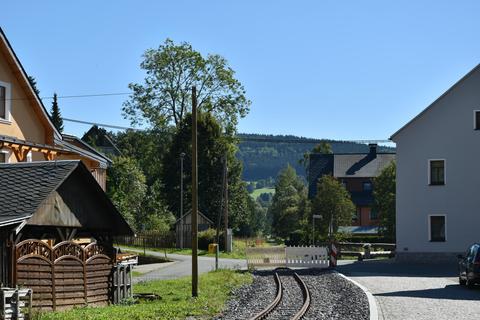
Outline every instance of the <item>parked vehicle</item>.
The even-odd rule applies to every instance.
[[[464,256],[462,255],[458,255],[459,281],[459,285],[466,285],[471,289],[476,283],[480,283],[480,243],[476,243],[471,245]]]

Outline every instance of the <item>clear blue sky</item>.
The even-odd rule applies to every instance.
[[[385,139],[423,109],[466,73],[480,62],[480,1],[264,1],[21,1],[9,1],[1,4],[0,23],[28,73],[35,77],[42,96],[51,96],[54,91],[61,95],[71,95],[127,91],[127,83],[143,81],[143,72],[138,68],[144,49],[156,47],[169,37],[176,41],[187,41],[203,53],[217,53],[226,57],[252,100],[251,112],[240,124],[239,131],[253,133],[292,134],[316,138],[355,139]],[[121,105],[126,96],[60,100],[60,106],[64,117],[123,125],[130,124],[121,117]],[[66,132],[80,135],[89,127],[66,124]],[[50,109],[51,101],[45,100],[45,105]]]

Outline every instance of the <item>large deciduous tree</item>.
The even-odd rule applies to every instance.
[[[222,194],[224,157],[227,156],[228,171],[229,217],[230,226],[239,231],[242,225],[248,223],[249,197],[245,184],[241,179],[242,165],[235,157],[236,147],[231,138],[222,134],[222,128],[216,119],[209,113],[198,113],[198,191],[199,209],[213,221],[217,222],[219,214],[222,214]],[[191,208],[191,114],[188,114],[178,130],[174,135],[169,149],[163,158],[161,175],[163,183],[163,190],[168,208],[178,216],[180,203],[180,155],[185,152],[184,163],[184,213]]]
[[[241,83],[235,78],[235,73],[224,58],[216,54],[210,54],[205,57],[199,52],[194,50],[191,45],[185,42],[177,44],[168,38],[158,49],[149,49],[144,53],[141,68],[147,72],[144,84],[132,83],[128,86],[133,92],[129,100],[124,103],[123,110],[124,115],[130,119],[133,124],[145,123],[151,127],[157,128],[173,122],[178,129],[191,111],[191,86],[197,86],[197,97],[199,110],[212,113],[227,130],[234,132],[239,117],[243,117],[248,113],[250,102],[245,95],[245,90]]]
[[[395,241],[395,223],[396,215],[395,217],[396,207],[396,164],[393,160],[388,166],[383,169],[379,176],[375,178],[373,183],[374,187],[374,205],[373,210],[379,211],[380,223],[380,233],[387,239],[391,241]]]
[[[311,209],[311,213],[322,217],[315,221],[315,228],[323,238],[327,237],[330,224],[331,222],[333,229],[333,235],[338,232],[338,227],[344,225],[350,225],[355,211],[355,207],[350,198],[348,191],[334,178],[328,175],[325,175],[319,179],[316,195],[312,202]]]
[[[166,206],[163,202],[163,198],[160,192],[160,187],[159,183],[155,183],[147,187],[145,176],[133,159],[126,157],[114,157],[112,166],[108,169],[107,193],[121,213],[133,229],[140,231],[146,230],[159,231],[167,231],[174,220],[173,215],[168,211]]]

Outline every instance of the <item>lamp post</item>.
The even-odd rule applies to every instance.
[[[183,249],[184,245],[184,234],[183,215],[183,189],[184,171],[183,166],[184,158],[186,154],[182,152],[180,155],[181,174],[180,189],[180,248]]]
[[[315,219],[321,219],[322,217],[322,215],[314,214],[312,216],[312,245],[315,246]]]

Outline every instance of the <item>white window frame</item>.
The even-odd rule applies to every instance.
[[[10,159],[11,154],[9,150],[4,149],[0,149],[0,153],[2,153],[6,155],[6,157],[5,155],[6,159],[5,163],[10,163],[9,159]]]
[[[448,231],[447,224],[447,214],[429,214],[427,218],[429,220],[427,221],[428,227],[428,241],[434,243],[438,242],[441,243],[447,242],[448,238],[447,229]],[[439,217],[437,216],[442,216],[444,217],[445,225],[445,240],[443,241],[432,241],[431,236],[431,217]]]
[[[480,110],[473,110],[473,129],[475,130],[480,130],[480,128],[478,129],[476,127],[476,113],[479,112],[480,112]]]
[[[447,163],[446,159],[428,159],[428,180],[427,182],[429,186],[445,186],[447,183]],[[444,163],[444,183],[443,185],[437,184],[439,185],[432,185],[431,182],[431,162],[433,161],[443,161]]]
[[[11,122],[11,85],[12,84],[1,81],[0,82],[0,86],[2,86],[6,88],[5,93],[6,98],[5,105],[5,118],[0,118],[0,123],[5,123],[10,124]]]
[[[26,158],[26,162],[32,162],[33,160],[33,155],[31,149],[27,154]]]

